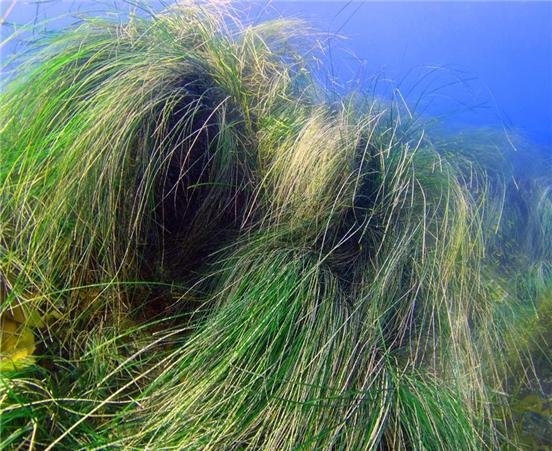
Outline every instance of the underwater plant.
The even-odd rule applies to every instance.
[[[251,24],[242,22],[229,4],[182,2],[160,13],[126,18],[93,18],[42,40],[19,62],[0,96],[0,291],[1,308],[0,447],[168,449],[451,449],[477,449],[515,446],[518,432],[510,426],[509,405],[497,394],[508,391],[516,364],[528,371],[547,337],[545,325],[521,341],[525,327],[511,328],[511,309],[524,309],[529,322],[539,311],[538,302],[552,287],[550,264],[551,195],[549,173],[538,164],[534,173],[510,174],[494,161],[508,159],[509,146],[492,136],[440,140],[428,136],[422,125],[393,102],[374,101],[359,93],[339,98],[315,80],[313,55],[323,46],[302,22],[281,19]]]

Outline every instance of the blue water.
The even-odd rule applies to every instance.
[[[374,91],[380,96],[402,96],[415,113],[437,117],[452,127],[486,126],[514,131],[550,150],[552,146],[552,2],[377,2],[275,1],[253,3],[237,2],[234,7],[257,11],[262,10],[269,16],[283,14],[306,19],[322,32],[328,43],[328,84],[343,90],[354,88]],[[100,2],[71,0],[42,2],[18,0],[2,27],[2,38],[6,37],[21,24],[34,24],[34,35],[44,30],[53,30],[76,21],[75,17],[66,17],[47,23],[41,21],[62,15],[113,9],[114,4],[129,8],[124,2],[109,1]],[[7,60],[10,54],[23,47],[15,40],[2,47],[3,60]],[[12,0],[0,0],[0,9],[2,17],[12,4]],[[332,37],[336,33],[348,39]]]

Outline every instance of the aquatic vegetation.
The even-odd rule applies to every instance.
[[[495,395],[508,390],[514,362],[531,369],[547,327],[534,327],[535,335],[521,340],[525,327],[509,328],[518,310],[533,312],[552,283],[550,267],[551,189],[544,165],[535,165],[535,172],[515,173],[519,164],[508,157],[509,147],[491,135],[434,139],[397,104],[371,101],[358,93],[340,99],[316,84],[311,57],[321,47],[301,22],[282,20],[243,25],[228,6],[182,4],[150,17],[124,20],[91,19],[44,40],[19,63],[0,97],[0,290],[2,330],[2,373],[0,383],[1,447],[22,443],[47,448],[122,448],[323,449],[416,448],[445,449],[452,442],[462,449],[492,448],[516,440],[516,431],[508,426],[508,403]]]

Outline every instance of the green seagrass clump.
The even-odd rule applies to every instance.
[[[415,119],[393,103],[375,102],[358,93],[339,98],[316,83],[312,62],[320,45],[302,22],[281,19],[253,24],[242,23],[230,6],[211,2],[180,4],[147,17],[89,20],[42,40],[21,59],[0,96],[0,299],[1,305],[0,448],[24,446],[52,449],[445,449],[480,449],[515,445],[506,398],[516,361],[527,370],[543,334],[522,339],[522,327],[512,328],[511,309],[522,309],[530,322],[550,282],[551,183],[544,165],[525,177],[507,173],[508,148],[495,137],[431,139]]]

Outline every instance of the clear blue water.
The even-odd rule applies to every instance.
[[[440,115],[458,125],[497,126],[503,125],[517,129],[532,140],[542,144],[552,145],[552,2],[401,2],[288,2],[281,5],[284,12],[310,17],[328,31],[337,31],[349,37],[347,41],[337,42],[333,46],[343,48],[333,52],[334,68],[342,79],[354,78],[357,70],[353,57],[346,54],[348,50],[361,60],[365,77],[376,75],[401,89],[413,104],[421,94],[428,105],[427,113]]]
[[[462,2],[284,1],[264,2],[235,2],[236,7],[256,13],[261,9],[268,16],[282,14],[306,19],[328,36],[338,33],[347,39],[329,38],[328,67],[334,81],[345,90],[355,87],[374,90],[381,96],[397,95],[397,90],[418,113],[438,117],[451,127],[484,126],[514,130],[535,143],[551,151],[552,145],[552,2]],[[0,0],[2,17],[14,5],[1,29],[3,39],[22,24],[33,23],[35,36],[41,31],[58,29],[77,20],[74,16],[65,17],[46,23],[41,22],[66,14],[97,13],[118,7],[129,8],[123,1],[57,0],[52,1]],[[2,47],[3,61],[22,46],[15,40]]]

